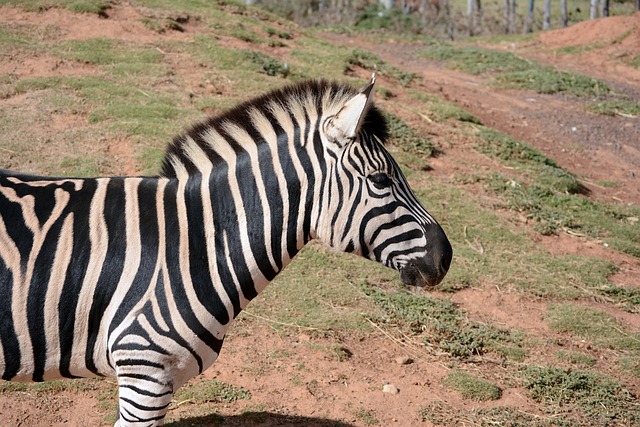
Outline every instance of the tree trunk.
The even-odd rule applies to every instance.
[[[380,0],[380,4],[386,9],[388,10],[392,8],[393,6],[394,1],[392,0]]]
[[[591,0],[590,13],[590,19],[595,19],[597,18],[598,10],[598,6],[599,0]]]
[[[510,27],[509,32],[512,33],[516,33],[516,27],[517,9],[517,5],[516,0],[510,0],[511,5],[510,6],[510,17],[509,21],[510,23]]]
[[[510,24],[509,26],[510,8],[510,0],[505,0],[504,14],[505,24],[505,33],[508,34],[509,32]]]
[[[602,5],[602,9],[601,16],[604,17],[608,17],[609,15],[609,0],[603,0]]]
[[[550,28],[551,2],[551,0],[545,0],[544,5],[543,29],[544,30],[546,30]]]
[[[445,17],[446,21],[446,25],[447,33],[451,41],[455,40],[454,39],[454,30],[452,21],[451,16],[451,11],[450,7],[449,0],[442,0],[444,4]]]
[[[531,33],[532,32],[532,28],[534,11],[534,0],[529,0],[529,6],[527,18],[525,26],[525,34]]]
[[[568,22],[567,5],[567,0],[561,0],[561,15],[562,27],[565,28],[568,26]]]
[[[636,0],[636,11],[640,11],[640,0]]]

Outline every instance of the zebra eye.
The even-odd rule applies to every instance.
[[[377,189],[384,189],[390,187],[393,183],[393,182],[390,176],[384,173],[374,173],[376,174],[369,175],[368,178],[374,185]]]

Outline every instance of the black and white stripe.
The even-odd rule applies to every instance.
[[[360,93],[345,85],[323,81],[299,83],[250,101],[192,128],[168,147],[161,177],[123,177],[84,179],[37,178],[0,170],[0,372],[4,380],[39,381],[62,377],[117,376],[119,387],[119,418],[116,425],[161,425],[174,390],[215,362],[230,322],[291,260],[308,241],[316,238],[339,250],[357,253],[401,271],[403,281],[417,285],[436,285],[448,271],[452,250],[440,226],[416,199],[398,167],[381,143],[387,138],[386,124],[379,110],[372,106],[373,82]]]

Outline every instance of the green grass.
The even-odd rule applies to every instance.
[[[556,357],[561,360],[571,364],[583,367],[593,367],[596,363],[596,359],[589,355],[581,352],[575,351],[557,351],[555,354]]]
[[[92,391],[97,389],[103,380],[95,379],[79,379],[75,380],[55,380],[43,382],[33,383],[12,382],[4,381],[0,381],[0,393],[20,392],[37,393],[49,393],[53,394],[65,391],[79,392]]]
[[[522,72],[536,67],[536,65],[527,60],[512,53],[496,51],[488,49],[471,47],[462,47],[458,48],[448,44],[433,45],[425,50],[421,53],[428,58],[445,62],[453,68],[458,69],[473,74],[479,74],[491,72]]]
[[[621,351],[640,352],[640,332],[626,332],[616,319],[603,311],[597,309],[570,304],[556,304],[551,306],[547,315],[547,321],[551,329],[563,333],[567,333],[591,341],[597,346]]]
[[[564,412],[573,407],[583,412],[591,418],[593,425],[633,425],[640,420],[639,412],[637,410],[637,402],[633,395],[618,382],[601,374],[589,371],[573,370],[566,370],[554,367],[541,367],[531,366],[524,370],[523,374],[525,387],[529,392],[532,399],[551,407],[556,407],[558,412]]]
[[[426,158],[433,156],[436,152],[436,148],[432,141],[417,132],[405,123],[402,119],[391,113],[385,112],[384,114],[388,124],[391,142],[403,150],[416,155]]]
[[[379,310],[363,293],[356,283],[367,280],[383,283],[397,280],[397,273],[376,263],[363,260],[354,256],[345,256],[332,252],[317,244],[312,244],[304,248],[296,257],[295,261],[288,266],[248,308],[249,312],[268,318],[275,329],[292,328],[300,328],[321,333],[331,330],[341,330],[356,334],[371,330],[365,316],[379,316]]]
[[[359,408],[361,409],[356,410],[354,414],[356,418],[362,422],[365,426],[379,425],[380,423],[378,419],[377,419],[373,410],[364,408]]]
[[[5,29],[0,26],[0,53],[4,53],[8,51],[13,48],[21,48],[29,46],[30,42],[28,38],[18,33],[14,30]]]
[[[530,61],[512,53],[476,47],[458,47],[447,44],[442,44],[429,47],[423,51],[423,55],[431,59],[443,61],[451,67],[473,74],[482,74],[489,73],[493,74],[492,84],[496,87],[502,89],[512,89],[529,90],[542,94],[556,94],[560,93],[587,98],[595,98],[596,102],[587,106],[587,110],[595,113],[608,115],[619,114],[637,115],[638,105],[620,96],[616,96],[605,98],[611,91],[607,84],[602,81],[581,74],[558,71],[553,68]]]
[[[454,248],[453,266],[442,285],[495,286],[501,289],[517,289],[541,297],[570,299],[592,297],[595,289],[608,284],[607,277],[616,269],[610,262],[592,257],[568,255],[551,255],[509,224],[509,219],[499,217],[491,207],[484,207],[480,197],[474,196],[475,190],[465,191],[435,180],[428,180],[424,185],[428,190],[417,190],[418,195],[443,226]],[[447,201],[445,207],[438,208],[442,201]]]
[[[424,107],[424,111],[429,117],[429,118],[439,122],[444,122],[450,119],[470,123],[481,125],[481,121],[470,113],[454,104],[436,96],[425,93],[419,90],[408,89],[408,92],[411,97],[419,101]]]
[[[613,100],[605,100],[591,104],[586,106],[587,111],[598,114],[611,116],[620,115],[636,117],[636,116],[640,115],[640,104],[626,99],[615,99]]]
[[[284,63],[279,60],[257,51],[252,51],[247,53],[247,56],[252,62],[261,67],[261,71],[270,76],[275,76],[288,77],[289,71],[288,64]]]
[[[283,85],[283,77],[295,81],[303,78],[326,77],[363,85],[362,79],[343,74],[348,67],[362,67],[407,85],[415,76],[393,67],[366,51],[335,47],[320,36],[246,7],[198,0],[187,3],[153,0],[132,4],[187,13],[199,22],[191,42],[163,41],[144,44],[105,39],[53,43],[41,34],[32,37],[28,27],[0,28],[0,49],[14,49],[18,52],[46,52],[63,60],[83,62],[90,75],[19,79],[12,76],[0,76],[1,94],[26,94],[47,114],[73,115],[82,124],[63,137],[78,143],[54,158],[52,167],[37,151],[41,146],[27,132],[22,139],[6,136],[12,160],[24,154],[34,169],[83,176],[98,174],[108,161],[104,141],[116,137],[132,140],[136,157],[145,173],[156,173],[168,140],[210,110],[217,113],[249,97]],[[612,285],[606,278],[617,269],[610,261],[579,255],[551,255],[530,237],[530,225],[554,232],[568,228],[633,254],[640,248],[637,225],[628,218],[640,217],[637,207],[596,203],[583,196],[579,181],[537,150],[480,125],[480,121],[467,112],[414,86],[394,94],[387,90],[386,106],[405,114],[404,92],[422,103],[416,112],[437,123],[436,138],[447,132],[468,132],[476,149],[505,167],[503,174],[480,172],[467,184],[440,179],[413,166],[436,152],[432,134],[419,132],[405,116],[389,115],[392,137],[389,146],[414,184],[418,196],[444,227],[455,249],[451,270],[438,291],[453,292],[468,288],[524,293],[520,297],[552,302],[547,321],[562,339],[586,339],[619,357],[606,370],[619,378],[640,378],[636,331],[624,331],[619,323],[599,311],[575,309],[569,302],[593,301],[637,313],[640,295],[635,288]],[[365,339],[381,330],[403,331],[418,346],[437,353],[445,365],[458,367],[447,380],[463,379],[458,388],[489,389],[487,396],[495,396],[497,386],[480,378],[496,378],[481,361],[502,360],[500,385],[520,387],[518,369],[540,350],[536,334],[505,328],[483,317],[481,323],[451,301],[451,294],[410,293],[401,288],[397,272],[357,257],[337,254],[312,243],[241,315],[241,323],[270,325],[284,335],[304,332],[323,342],[313,349],[332,361],[355,363],[345,345],[327,341],[335,334],[353,339]],[[595,410],[567,386],[571,399],[530,401],[536,415],[504,406],[470,409],[425,403],[418,416],[448,425],[474,422],[478,425],[575,425],[589,418],[582,413]],[[184,386],[173,403],[192,403],[176,426],[197,422],[222,423],[216,405],[250,397],[247,390],[220,383],[201,381]],[[466,52],[472,72],[506,73],[527,71],[533,64],[510,55],[493,56],[477,50]],[[620,397],[619,402],[606,398],[608,417],[623,425],[630,407],[623,392],[597,378],[585,383]],[[0,393],[32,393],[40,387],[50,394],[77,385],[77,381],[31,386],[2,382]],[[578,370],[602,365],[586,354],[569,351],[555,354],[551,359]],[[9,109],[0,109],[0,131],[4,135],[29,123],[29,110],[17,119]],[[378,410],[354,406],[347,416],[355,416],[360,424],[378,422]],[[115,412],[115,387],[100,389],[100,409]],[[285,60],[256,52],[274,41],[290,68],[286,76],[280,71]],[[295,360],[296,351],[268,353],[264,365]],[[550,396],[555,392],[548,379],[525,379],[531,390],[546,389]],[[186,75],[172,69],[172,58],[178,57],[194,73]],[[515,214],[529,216],[529,226],[513,225]],[[209,83],[221,92],[198,93],[196,88]],[[229,35],[236,37],[233,49],[224,44]],[[569,415],[558,410],[559,402],[572,411]],[[82,144],[97,151],[73,151]],[[478,188],[481,184],[490,191],[489,197]],[[610,94],[595,101],[617,99]],[[633,115],[633,111],[620,109],[620,113]],[[259,369],[249,373],[260,379]]]
[[[85,40],[72,40],[62,43],[56,48],[59,54],[63,57],[98,66],[103,66],[105,70],[118,77],[127,76],[141,77],[149,75],[167,74],[168,68],[159,64],[163,61],[163,54],[153,47],[144,48],[134,47],[123,42],[104,38],[96,38]]]
[[[575,176],[558,166],[555,162],[524,143],[492,129],[480,127],[476,134],[479,138],[475,148],[480,152],[498,160],[518,173],[517,177],[506,176],[497,172],[477,178],[484,182],[486,187],[506,200],[506,208],[524,213],[536,222],[535,229],[543,234],[552,234],[564,229],[573,229],[599,239],[606,239],[607,244],[616,249],[634,256],[640,256],[640,229],[626,219],[640,216],[640,208],[619,204],[610,204],[593,201],[583,196],[585,190]]]
[[[360,67],[380,74],[381,75],[388,76],[396,80],[404,86],[407,86],[418,77],[416,74],[398,69],[398,68],[388,64],[376,55],[367,50],[359,49],[353,49],[346,60],[346,67],[347,69],[354,66]]]
[[[387,321],[395,322],[409,329],[412,333],[422,335],[424,342],[439,349],[455,358],[464,359],[474,356],[481,356],[490,352],[494,352],[505,358],[521,361],[525,353],[522,343],[522,336],[517,332],[499,328],[471,321],[449,299],[414,294],[404,291],[385,291],[372,286],[363,286],[364,291],[375,303],[383,309]]]
[[[423,405],[418,411],[418,417],[423,422],[428,421],[438,426],[463,426],[470,425],[486,427],[492,426],[505,427],[528,427],[532,426],[541,427],[568,427],[581,424],[572,424],[573,418],[565,415],[561,421],[556,417],[532,414],[514,407],[506,406],[499,406],[488,409],[478,408],[468,410],[463,408],[455,407],[441,401],[436,401]],[[465,408],[469,406],[465,404]]]
[[[73,157],[64,157],[60,163],[59,168],[63,176],[80,177],[80,178],[100,176],[100,169],[99,160],[85,156]]]
[[[627,311],[634,313],[640,313],[640,289],[636,288],[630,288],[613,285],[608,285],[600,288],[599,289],[600,294],[613,301]]]
[[[502,395],[502,391],[500,387],[488,381],[473,375],[467,372],[456,369],[448,373],[443,381],[444,385],[460,393],[463,398],[478,401],[487,401],[500,399]]]
[[[559,71],[549,67],[540,67],[534,69],[510,72],[500,75],[495,78],[495,86],[502,88],[529,90],[542,94],[549,94],[564,93],[576,96],[587,97],[597,97],[605,95],[609,93],[610,89],[607,84],[600,80],[574,73]]]
[[[188,401],[193,404],[200,404],[209,402],[228,403],[234,402],[241,399],[248,400],[252,397],[249,392],[239,387],[221,382],[217,380],[203,380],[198,382],[191,382],[183,386],[175,393],[174,400],[178,402]]]
[[[0,0],[0,5],[10,5],[19,6],[28,11],[42,11],[50,8],[55,5],[59,5],[68,8],[70,11],[78,13],[92,13],[102,15],[110,7],[108,2],[101,0]]]

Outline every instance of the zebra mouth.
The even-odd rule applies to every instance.
[[[433,264],[433,261],[429,262],[429,258],[427,257],[421,259],[413,260],[400,269],[400,280],[406,285],[431,288],[438,285],[444,278],[448,270],[448,265],[441,265],[437,267]]]

